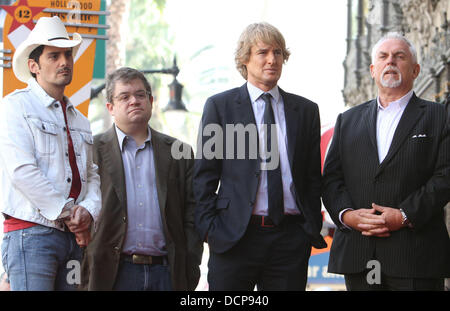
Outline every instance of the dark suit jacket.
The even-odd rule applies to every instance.
[[[208,244],[213,251],[219,253],[227,251],[241,239],[248,225],[256,198],[260,172],[260,160],[249,158],[249,147],[258,141],[249,141],[249,137],[245,137],[245,159],[238,159],[237,139],[235,135],[233,159],[206,159],[204,155],[200,160],[197,154],[194,169],[194,195],[197,203],[196,214],[196,225],[202,239],[207,236]],[[296,199],[298,207],[305,220],[302,225],[314,246],[321,248],[327,246],[320,233],[322,222],[320,195],[320,122],[318,108],[316,104],[302,97],[279,90],[284,102],[285,108],[288,148],[288,157],[293,179],[294,186],[291,191]],[[241,87],[229,90],[223,93],[210,97],[205,104],[202,119],[201,134],[203,147],[211,139],[219,139],[216,148],[223,147],[224,156],[228,153],[226,143],[227,137],[226,124],[241,124],[245,127],[250,124],[257,126],[246,84]],[[218,136],[212,137],[202,132],[208,124],[218,124],[223,130],[223,139]],[[220,180],[220,189],[216,192]]]
[[[381,270],[388,275],[398,277],[434,278],[449,275],[450,267],[450,242],[443,216],[443,208],[450,199],[450,140],[449,123],[443,105],[420,99],[414,94],[407,106],[396,129],[391,146],[385,159],[379,164],[377,148],[376,132],[377,102],[373,100],[351,109],[338,116],[331,145],[325,163],[323,181],[323,202],[333,220],[341,228],[335,232],[329,260],[329,272],[350,273],[361,272],[366,268],[367,262],[375,257],[381,264]],[[358,209],[363,208],[371,208],[371,203],[403,209],[415,229],[403,228],[394,232],[388,238],[364,237],[359,231],[344,229],[339,221],[339,213],[346,208]]]
[[[151,129],[151,142],[153,147],[156,172],[156,181],[158,197],[166,242],[172,280],[172,286],[174,290],[194,290],[198,282],[200,275],[199,267],[203,250],[203,246],[194,228],[194,210],[195,204],[192,194],[192,180],[193,158],[176,160],[171,155],[171,147],[175,139]],[[110,130],[94,137],[94,160],[99,167],[99,174],[101,178],[102,208],[98,223],[98,228],[86,250],[83,263],[83,287],[87,286],[89,290],[112,290],[116,277],[121,253],[127,228],[127,207],[124,171],[122,158],[114,125]]]

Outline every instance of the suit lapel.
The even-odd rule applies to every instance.
[[[286,128],[288,143],[288,157],[290,165],[292,166],[294,155],[296,139],[296,135],[299,124],[298,120],[300,119],[299,114],[299,106],[294,104],[290,99],[286,92],[279,88],[280,94],[283,98],[286,123]],[[242,123],[244,126],[248,124],[256,124],[254,114],[246,83],[239,90],[239,94],[236,103],[236,120],[235,124]],[[259,143],[259,137],[257,141]],[[259,145],[257,150],[259,151]]]
[[[104,166],[109,174],[110,176],[113,187],[121,203],[126,209],[127,204],[126,195],[126,188],[124,171],[121,153],[116,132],[114,126],[105,134],[99,147],[104,159]],[[165,209],[167,198],[167,185],[171,159],[171,146],[169,141],[168,141],[157,132],[151,129],[151,139],[155,168],[155,175],[157,192],[159,205],[163,222],[165,224]]]
[[[248,91],[247,84],[244,84],[239,90],[238,94],[235,99],[230,102],[235,102],[234,120],[233,121],[234,125],[241,124],[245,127],[250,124],[255,126],[256,137],[256,141],[257,163],[260,163],[261,160],[260,155],[259,138],[259,134],[257,128],[255,116],[253,109],[251,100]],[[246,157],[250,158],[250,151],[251,149],[249,145],[248,153]],[[251,138],[248,144],[253,144],[253,139]],[[224,128],[225,132],[227,130]],[[257,166],[260,167],[260,165]]]
[[[377,142],[376,135],[376,131],[377,109],[377,101],[378,100],[374,99],[367,105],[366,109],[366,113],[364,117],[364,122],[366,125],[368,133],[369,138],[373,148],[373,152],[376,157],[376,163],[379,163],[378,154]]]
[[[255,119],[251,101],[247,88],[247,84],[245,84],[239,88],[238,96],[235,101],[236,103],[235,107],[236,111],[235,118],[235,124],[243,124],[244,126],[250,124],[257,124]]]
[[[121,203],[121,206],[126,206],[126,191],[124,171],[121,153],[119,145],[117,136],[114,125],[106,133],[99,148],[102,155],[104,159],[104,166],[108,172],[110,176],[113,187]]]
[[[423,115],[423,111],[421,102],[414,93],[406,108],[403,114],[395,131],[391,145],[387,154],[385,158],[381,164],[378,170],[377,174],[384,168],[395,155],[405,140],[409,135],[412,129],[417,122]]]
[[[165,209],[167,198],[167,185],[169,176],[169,172],[171,161],[171,147],[170,143],[155,130],[151,129],[151,138],[153,150],[154,164],[156,176],[156,183],[158,198],[161,214],[164,221],[165,215]]]
[[[297,135],[297,131],[299,126],[299,120],[301,120],[299,105],[297,105],[291,100],[286,92],[279,88],[280,96],[282,96],[284,104],[284,108],[286,124],[287,146],[288,158],[291,169],[292,168]]]

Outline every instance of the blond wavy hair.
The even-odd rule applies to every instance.
[[[235,54],[235,58],[236,68],[246,81],[248,73],[245,65],[248,61],[251,53],[251,48],[258,42],[262,42],[273,46],[277,46],[282,49],[283,59],[284,63],[288,60],[290,53],[286,46],[284,38],[280,31],[272,25],[266,22],[259,23],[253,23],[246,27],[239,38]]]

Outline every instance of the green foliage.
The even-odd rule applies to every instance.
[[[141,70],[150,69],[159,69],[171,67],[174,54],[172,46],[174,39],[169,36],[169,26],[164,18],[164,12],[166,0],[131,0],[128,22],[129,33],[127,34],[126,45],[126,52],[125,65],[131,67]],[[161,74],[147,74],[146,76],[151,85],[155,99],[158,100],[160,90],[166,91],[168,86],[162,86],[161,81]],[[158,110],[154,108],[151,124],[154,128],[159,129],[162,127]],[[166,103],[158,103],[162,106]]]
[[[169,38],[169,25],[165,22],[163,13],[165,6],[166,0],[154,0],[150,1],[144,0],[131,0],[129,17],[128,22],[129,33],[127,34],[126,47],[126,54],[125,65],[141,70],[148,69],[157,69],[170,67],[174,53],[172,49],[173,38]],[[154,90],[159,90],[161,86],[161,79],[158,74],[148,75],[147,76]]]
[[[175,54],[174,46],[175,38],[170,36],[169,27],[164,15],[166,0],[131,0],[128,21],[128,26],[129,32],[126,38],[126,52],[125,65],[131,67],[141,70],[148,69],[159,69],[172,67]],[[198,125],[200,121],[200,115],[188,112],[161,112],[161,109],[167,105],[167,102],[159,102],[160,92],[168,92],[168,85],[161,85],[163,74],[147,74],[146,76],[151,85],[155,99],[153,111],[150,121],[150,126],[167,134],[178,138],[195,146],[196,137]],[[190,97],[186,89],[183,92],[183,97]],[[203,49],[208,49],[211,47],[206,47]],[[197,53],[201,54],[202,50]],[[166,77],[163,81],[167,81]]]

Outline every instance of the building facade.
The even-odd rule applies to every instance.
[[[371,62],[371,49],[373,44],[386,33],[392,31],[397,31],[402,33],[413,42],[417,50],[419,62],[421,66],[421,72],[415,83],[415,92],[419,97],[443,103],[450,93],[450,31],[449,24],[450,0],[348,0],[347,54],[343,64],[345,71],[343,94],[346,105],[351,107],[376,97],[376,87],[370,75],[369,67]]]

